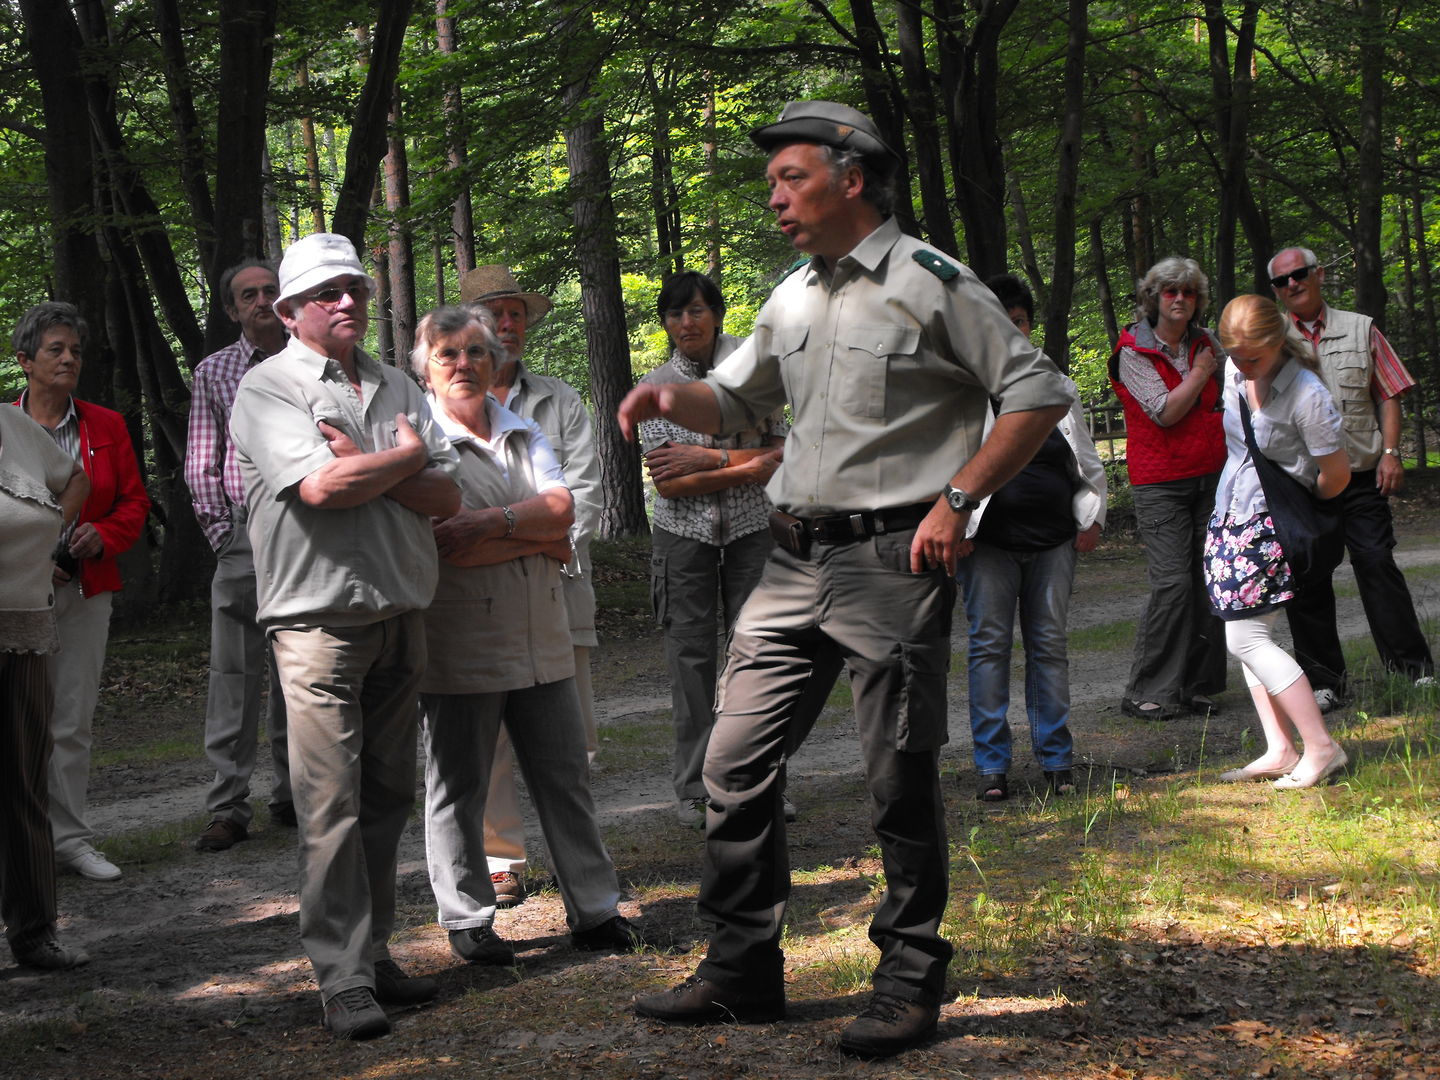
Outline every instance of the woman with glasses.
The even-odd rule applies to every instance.
[[[1202,573],[1202,550],[1225,450],[1217,373],[1224,353],[1217,339],[1199,320],[1209,301],[1208,280],[1194,260],[1171,256],[1154,265],[1137,284],[1136,321],[1121,332],[1108,365],[1111,381],[1125,411],[1128,463],[1138,530],[1146,556],[1149,597],[1139,617],[1131,672],[1121,705],[1124,714],[1161,721],[1192,711],[1202,714],[1216,710],[1211,695],[1224,690],[1226,657],[1223,626],[1210,609]]]
[[[560,570],[569,560],[573,500],[552,449],[537,425],[507,410],[487,394],[495,367],[503,354],[489,312],[445,306],[427,315],[417,328],[411,366],[428,388],[434,419],[459,455],[460,512],[433,526],[440,560],[440,584],[424,619],[430,660],[421,684],[421,732],[425,755],[425,827],[430,879],[453,953],[470,964],[511,965],[515,949],[492,929],[497,905],[484,848],[484,813],[498,732],[504,724],[546,837],[574,946],[591,951],[623,951],[642,943],[638,931],[618,912],[619,888],[615,869],[599,832],[589,781],[586,736],[574,679],[574,656]]]

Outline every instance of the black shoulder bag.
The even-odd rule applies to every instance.
[[[1253,431],[1250,408],[1242,390],[1239,401],[1248,448],[1263,490],[1279,542],[1299,588],[1308,579],[1330,576],[1342,560],[1344,553],[1341,498],[1321,500],[1306,487],[1259,451]]]

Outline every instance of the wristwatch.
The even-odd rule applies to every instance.
[[[964,512],[972,512],[981,505],[980,500],[974,499],[964,491],[947,483],[944,488],[942,494],[952,510],[957,513]]]
[[[1397,459],[1401,456],[1398,448],[1390,447],[1388,448],[1384,448],[1383,453],[1385,455],[1395,456]]]

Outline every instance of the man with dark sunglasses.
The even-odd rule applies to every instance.
[[[1387,669],[1417,681],[1433,681],[1434,665],[1429,646],[1420,628],[1410,592],[1391,552],[1396,543],[1388,498],[1403,485],[1404,473],[1398,446],[1401,428],[1400,397],[1416,384],[1370,316],[1329,307],[1321,294],[1326,272],[1312,251],[1294,246],[1281,251],[1270,261],[1268,272],[1275,294],[1290,314],[1299,332],[1316,347],[1322,377],[1340,409],[1353,478],[1342,494],[1345,538],[1361,599],[1381,661]],[[1345,691],[1346,668],[1336,623],[1335,600],[1328,575],[1320,585],[1306,589],[1287,609],[1298,660],[1309,677],[1323,713],[1334,708]]]

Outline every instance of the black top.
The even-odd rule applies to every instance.
[[[1052,430],[1029,464],[1018,474],[992,495],[974,539],[1011,551],[1042,551],[1074,540],[1077,532],[1072,511],[1073,481],[1073,454],[1059,428]]]

